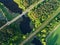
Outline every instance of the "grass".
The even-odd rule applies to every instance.
[[[60,45],[60,25],[53,34],[52,32],[52,34],[48,39],[47,45]]]

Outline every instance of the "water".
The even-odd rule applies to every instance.
[[[0,2],[4,4],[9,10],[15,13],[20,13],[21,14],[22,13],[22,9],[17,6],[19,5],[12,0],[0,0]],[[21,32],[24,34],[31,32],[32,29],[30,27],[30,22],[31,20],[27,17],[23,16],[23,18],[22,16],[23,20],[20,25]]]
[[[23,34],[30,33],[32,29],[31,29],[30,25],[30,21],[32,21],[28,18],[30,17],[27,17],[23,16],[22,19],[23,17],[23,21],[21,21],[20,26],[21,31]]]
[[[40,42],[41,41],[35,38],[32,40],[33,45],[34,44],[35,45],[42,45],[42,43]]]
[[[12,0],[0,0],[0,2],[4,4],[10,11],[16,13],[20,13],[21,14],[22,13],[22,9],[17,6],[19,5]]]

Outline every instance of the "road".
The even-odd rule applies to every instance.
[[[60,45],[60,22],[53,30],[47,37],[46,39],[47,45],[53,45],[51,44],[55,45],[58,44],[56,45]]]
[[[55,28],[54,26],[53,31],[49,32],[51,33],[46,37],[46,42],[49,42],[47,41],[50,36],[60,27],[60,21],[59,23]],[[59,32],[60,32],[60,31],[59,30]]]
[[[5,27],[13,23],[24,15],[31,10],[36,6],[45,0],[41,0],[38,2],[33,4],[29,7],[21,14],[10,21],[6,23],[6,24],[1,27],[0,26],[0,30],[1,30]]]
[[[36,35],[36,34],[44,28],[56,15],[57,17],[57,15],[60,11],[60,7],[55,11],[54,12],[51,16],[51,17],[48,18],[38,29],[35,29],[37,30],[28,36],[30,37],[26,37],[28,38],[21,43],[19,44],[22,45],[23,45]]]

